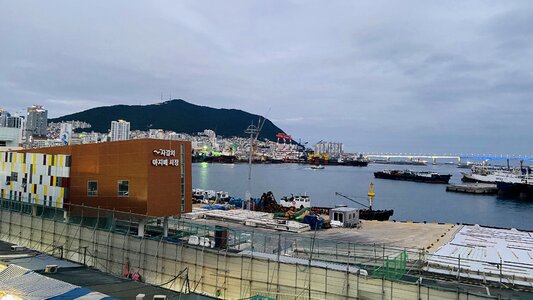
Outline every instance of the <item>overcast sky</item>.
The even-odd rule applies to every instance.
[[[313,144],[320,140],[344,142],[347,151],[533,154],[533,1],[160,1],[20,1],[0,0],[0,106],[12,112],[22,111],[31,104],[46,105],[51,118],[103,105],[122,104],[146,104],[160,102],[160,93],[197,104],[220,108],[235,108],[266,116],[293,137]]]

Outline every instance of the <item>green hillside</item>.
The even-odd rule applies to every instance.
[[[167,101],[162,103],[147,105],[118,105],[94,108],[84,111],[49,120],[53,122],[76,120],[82,121],[92,124],[90,130],[103,133],[108,132],[112,120],[122,119],[131,122],[131,130],[163,129],[192,134],[208,129],[212,129],[218,134],[226,137],[237,136],[246,137],[244,131],[253,121],[256,126],[260,116],[236,109],[218,109],[192,104],[180,99]],[[265,138],[275,141],[275,135],[283,131],[267,119],[260,134],[260,139]]]

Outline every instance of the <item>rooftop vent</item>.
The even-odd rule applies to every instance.
[[[25,247],[24,246],[16,245],[12,245],[11,247],[11,251],[21,251],[25,250]]]
[[[58,266],[56,265],[46,265],[44,272],[47,273],[56,273],[58,269]]]

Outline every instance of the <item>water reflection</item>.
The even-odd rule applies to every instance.
[[[272,191],[277,199],[285,195],[308,193],[314,206],[333,206],[337,204],[356,205],[348,200],[335,196],[336,191],[365,202],[369,183],[374,182],[376,195],[374,205],[376,209],[395,209],[392,219],[398,220],[459,223],[473,223],[503,227],[513,227],[523,229],[533,229],[533,202],[482,195],[475,195],[445,192],[445,185],[376,179],[372,176],[374,171],[390,168],[402,169],[406,166],[377,165],[372,164],[367,167],[326,166],[324,170],[314,170],[305,165],[290,164],[268,165],[253,165],[251,186],[248,188],[248,165],[244,164],[225,165],[221,164],[193,164],[193,187],[227,191],[230,195],[243,198],[247,190],[251,190],[252,196],[256,197],[267,191]],[[454,166],[440,165],[432,166],[409,166],[410,169],[432,171],[453,174],[451,183],[459,183],[461,178],[460,170]]]

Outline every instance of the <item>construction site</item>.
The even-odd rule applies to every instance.
[[[124,277],[125,268],[140,275],[144,282],[184,293],[193,292],[223,299],[248,299],[259,296],[275,299],[523,299],[531,296],[533,280],[533,269],[529,252],[531,236],[526,232],[449,224],[423,224],[367,221],[358,229],[339,228],[322,231],[293,232],[279,228],[252,227],[246,220],[258,217],[245,211],[229,217],[205,215],[187,219],[183,217],[166,219],[76,205],[70,205],[64,209],[52,208],[1,199],[0,208],[0,239],[23,248],[32,249],[73,262],[79,263],[118,277]],[[481,252],[473,243],[477,241],[485,246]],[[497,240],[484,239],[483,235],[497,236]]]

